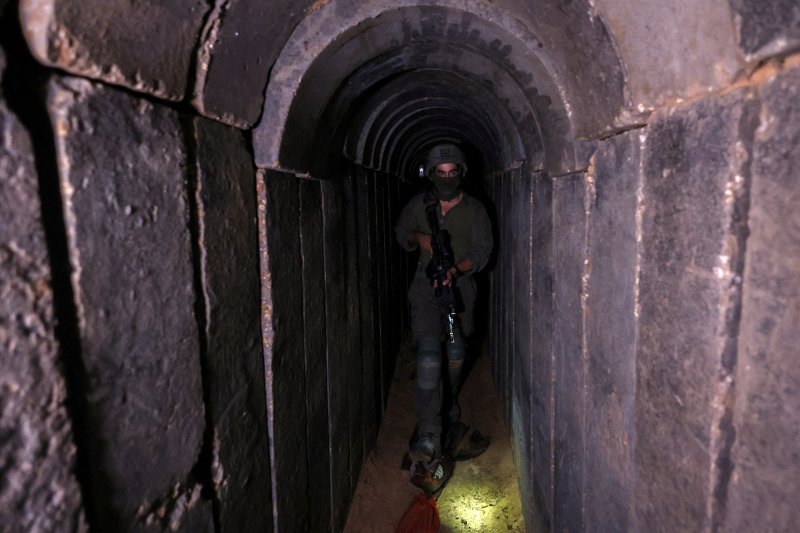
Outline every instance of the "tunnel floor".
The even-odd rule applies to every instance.
[[[438,503],[442,527],[439,531],[468,532],[507,531],[525,531],[516,474],[509,437],[491,379],[490,356],[485,351],[472,365],[460,396],[462,419],[465,423],[492,437],[491,445],[485,453],[469,461],[456,462],[454,474],[439,496]],[[348,516],[344,532],[392,532],[419,490],[410,483],[407,471],[401,469],[402,458],[407,448],[409,436],[414,427],[413,382],[410,378],[415,364],[412,344],[407,341],[401,347],[387,407],[375,448],[365,462]]]

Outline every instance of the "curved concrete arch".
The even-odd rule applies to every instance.
[[[381,129],[368,137],[375,140],[367,146],[368,161],[378,168],[387,170],[386,161],[392,154],[397,144],[397,139],[406,137],[409,131],[421,132],[421,125],[426,123],[448,123],[448,129],[454,129],[454,126],[460,126],[461,137],[475,142],[474,135],[464,134],[464,130],[473,124],[465,124],[472,121],[464,119],[457,111],[454,105],[440,105],[431,101],[430,105],[422,107],[409,104],[412,110],[400,109],[397,114],[401,116],[392,121],[390,116],[383,122]]]
[[[444,42],[456,47],[440,55],[440,62],[463,60],[462,68],[470,73],[469,62],[480,56],[495,65],[494,71],[507,70],[529,102],[538,101],[556,106],[559,110],[546,119],[548,130],[571,131],[578,115],[583,117],[579,134],[586,132],[586,117],[605,113],[603,120],[590,119],[595,129],[617,113],[622,101],[622,83],[618,59],[598,61],[597,72],[567,73],[564,64],[555,68],[549,55],[559,55],[546,45],[537,33],[553,31],[541,28],[553,17],[554,6],[548,4],[540,11],[548,15],[536,27],[530,10],[510,1],[490,5],[475,1],[457,2],[450,0],[436,3],[416,0],[357,2],[349,0],[333,0],[305,18],[288,41],[275,65],[266,90],[266,103],[261,121],[254,133],[256,161],[259,166],[301,172],[308,170],[308,140],[334,93],[347,77],[374,59],[393,50],[406,50],[392,58],[397,69],[424,68]],[[587,31],[572,32],[575,41],[600,41],[587,43],[587,49],[602,50],[606,57],[613,48],[604,29],[600,38]],[[580,95],[574,95],[585,79],[605,79],[605,84]],[[571,21],[574,27],[595,27],[599,23],[586,12],[585,19]],[[601,93],[614,105],[597,106],[590,96]],[[521,119],[529,123],[541,117],[532,114]],[[301,143],[291,136],[297,132],[307,138]],[[411,43],[417,46],[412,50],[407,48]],[[431,47],[426,55],[424,45]]]
[[[388,155],[389,160],[384,165],[397,175],[413,175],[419,164],[426,156],[431,146],[444,142],[453,142],[462,146],[469,146],[481,154],[484,166],[486,166],[489,155],[481,149],[482,145],[475,142],[471,139],[464,139],[457,127],[441,129],[432,127],[417,133],[411,138],[402,139],[399,149]]]
[[[376,168],[372,157],[363,154],[373,151],[371,147],[384,127],[380,122],[393,121],[398,116],[397,108],[402,107],[410,112],[425,102],[450,102],[454,108],[460,108],[462,113],[474,115],[476,121],[482,123],[490,136],[494,138],[493,142],[483,143],[483,150],[493,152],[490,156],[495,167],[504,167],[526,158],[526,149],[520,136],[520,125],[514,119],[495,93],[478,79],[463,73],[441,69],[420,69],[396,75],[384,86],[358,104],[356,113],[347,119],[343,118],[344,113],[330,120],[333,125],[347,120],[346,133],[340,133],[343,154],[351,160]],[[541,163],[542,142],[538,130],[537,137],[530,142],[527,151],[537,163]],[[352,105],[355,95],[342,95],[348,91],[345,87],[330,107],[345,108]],[[332,139],[335,135],[330,133],[321,143],[336,152],[336,143]],[[347,83],[362,87],[370,83],[362,81],[360,72]],[[417,107],[407,104],[414,99],[418,100]]]
[[[475,128],[468,117],[451,109],[444,113],[436,113],[429,117],[424,116],[421,112],[409,118],[390,132],[391,136],[386,139],[380,149],[374,153],[379,167],[393,173],[400,174],[406,168],[414,166],[413,162],[408,161],[403,151],[403,147],[429,131],[453,132],[454,136],[460,139],[461,144],[466,143],[476,146],[484,153],[491,154],[498,148],[492,145],[490,135],[482,128]]]
[[[506,109],[489,90],[473,80],[451,72],[432,73],[427,71],[416,71],[395,80],[372,97],[365,105],[363,116],[356,117],[351,124],[351,130],[358,133],[357,144],[353,144],[347,149],[361,161],[375,163],[372,155],[365,155],[374,151],[372,145],[377,142],[386,128],[397,126],[396,121],[403,122],[402,113],[416,114],[433,105],[459,111],[472,119],[482,133],[473,128],[465,132],[465,136],[476,135],[488,138],[480,143],[482,150],[492,157],[494,166],[501,167],[512,161],[525,158],[524,148],[519,135],[518,127]],[[437,82],[444,82],[441,87],[436,86],[431,90],[428,78],[432,78]],[[401,132],[394,137],[405,137],[404,131],[394,127],[392,131]],[[392,144],[393,150],[398,146],[396,140]],[[383,171],[388,169],[382,164]]]
[[[354,93],[337,100],[336,105],[347,106],[364,88],[379,84],[380,79],[371,79],[368,75],[379,73],[385,77],[398,76],[411,70],[420,70],[420,64],[426,69],[437,69],[442,73],[449,71],[472,79],[475,86],[486,85],[486,106],[497,100],[505,110],[503,114],[512,115],[513,125],[519,135],[528,141],[523,143],[528,154],[517,158],[535,161],[535,166],[542,166],[544,156],[538,153],[542,145],[547,146],[550,156],[550,168],[557,172],[571,166],[572,140],[567,110],[558,104],[562,101],[556,95],[558,91],[544,73],[538,80],[526,72],[516,72],[522,79],[518,79],[508,67],[472,50],[448,43],[436,43],[425,50],[426,45],[410,45],[398,53],[409,52],[411,56],[400,57],[391,53],[382,54],[380,69],[368,63],[352,76],[355,80],[352,84]],[[323,114],[321,110],[313,111],[314,106],[306,100],[306,93],[301,90],[297,97],[288,120],[301,135],[318,128],[315,116]],[[282,154],[284,161],[301,161],[311,159],[311,148],[308,143],[296,138]],[[538,82],[527,87],[521,85],[534,79]],[[318,101],[317,106],[324,105],[324,101]],[[318,81],[313,85],[326,85]],[[547,124],[544,128],[539,123]]]
[[[462,147],[470,143],[463,143],[463,139],[455,133],[451,134],[450,132],[441,130],[428,130],[417,136],[408,143],[404,145],[402,151],[396,157],[406,161],[422,162],[427,156],[430,148],[436,144],[447,143],[461,144]],[[466,155],[469,155],[466,149]]]

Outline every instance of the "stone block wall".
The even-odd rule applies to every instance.
[[[511,435],[519,477],[520,490],[523,500],[529,502],[527,521],[549,529],[553,503],[552,483],[549,474],[552,466],[553,421],[551,415],[553,403],[551,381],[553,369],[552,327],[553,311],[553,255],[551,245],[553,237],[553,182],[541,173],[532,175],[517,169],[493,175],[489,185],[490,212],[495,211],[495,262],[491,266],[488,282],[491,293],[489,320],[489,346],[493,359],[493,373],[511,428]]]
[[[270,465],[268,451],[264,365],[260,332],[261,322],[258,241],[256,202],[256,179],[246,135],[211,120],[195,118],[185,121],[187,144],[194,163],[189,170],[190,181],[195,181],[194,206],[197,217],[196,253],[198,257],[204,305],[195,311],[204,317],[199,321],[205,346],[200,352],[206,410],[206,434],[204,460],[211,460],[211,479],[216,495],[214,502],[218,509],[218,530],[268,530],[272,527]]]
[[[293,28],[321,9],[341,10],[348,2],[257,2],[250,0],[139,3],[57,0],[0,0],[0,205],[0,391],[0,522],[28,530],[273,530],[336,529],[341,526],[364,456],[374,443],[406,317],[402,303],[409,265],[391,235],[403,192],[396,178],[346,165],[322,181],[254,170],[248,133],[196,117],[196,112],[248,128],[260,115],[267,76]],[[571,530],[797,530],[798,478],[797,281],[798,277],[797,214],[799,9],[793,0],[669,3],[610,0],[564,4],[499,0],[495,6],[508,16],[490,22],[542,29],[538,46],[561,81],[580,89],[588,80],[624,82],[627,100],[611,123],[599,124],[609,111],[590,106],[602,85],[566,92],[573,129],[593,139],[592,161],[557,177],[523,166],[487,177],[499,247],[490,279],[489,332],[495,378],[506,407],[529,528]],[[306,43],[297,58],[312,62],[322,52]],[[545,150],[566,151],[557,141]]]
[[[500,242],[513,243],[492,274],[492,287],[506,296],[493,300],[491,347],[496,356],[495,379],[506,401],[523,497],[537,504],[526,515],[528,527],[572,531],[794,530],[800,523],[800,515],[788,495],[798,493],[798,448],[793,414],[800,383],[793,364],[798,352],[792,320],[798,311],[796,217],[788,208],[795,201],[798,129],[796,88],[800,66],[792,59],[777,62],[739,88],[658,110],[643,127],[594,143],[594,153],[586,171],[564,176],[506,174],[495,177],[493,201],[506,220],[499,223]],[[533,272],[532,290],[520,272]],[[519,247],[531,240],[530,254]]]
[[[196,300],[186,178],[187,160],[179,117],[175,112],[83,80],[55,78],[49,85],[48,107],[56,137],[57,161],[63,199],[82,360],[85,368],[87,440],[92,458],[90,469],[93,498],[108,503],[97,507],[98,523],[107,527],[155,518],[161,499],[171,493],[187,503],[185,510],[204,515],[211,523],[211,507],[198,505],[201,487],[187,478],[202,448],[205,419],[199,351],[200,341],[193,307]]]
[[[0,451],[3,481],[0,529],[48,531],[115,530],[272,530],[273,522],[263,354],[260,335],[259,268],[256,210],[256,171],[244,132],[188,114],[176,107],[105,85],[56,74],[33,62],[7,10],[3,15],[0,54],[4,88],[0,99],[3,222],[0,237],[2,403]]]
[[[606,528],[610,531],[631,531],[634,527],[629,517],[629,502],[634,492],[633,477],[633,399],[636,388],[635,377],[637,321],[636,297],[638,268],[637,255],[638,245],[640,178],[639,169],[641,142],[640,132],[635,130],[610,139],[598,146],[593,164],[585,179],[595,187],[584,198],[588,199],[586,270],[589,275],[584,285],[583,326],[584,335],[581,345],[584,359],[585,385],[583,402],[585,419],[583,439],[585,443],[584,478],[585,524],[596,530]]]
[[[32,52],[42,63],[57,66],[70,72],[148,93],[170,100],[182,100],[187,92],[191,93],[191,78],[196,68],[194,52],[202,32],[208,6],[200,0],[185,2],[168,1],[149,5],[145,8],[123,1],[90,0],[79,4],[54,0],[20,0],[20,14]]]
[[[583,473],[586,467],[585,451],[587,447],[585,427],[587,407],[585,397],[587,374],[586,369],[588,354],[583,348],[585,307],[587,287],[586,279],[592,265],[583,260],[587,255],[587,219],[592,200],[589,176],[578,173],[553,179],[552,236],[553,271],[556,282],[553,288],[553,316],[552,367],[551,374],[560,377],[552,385],[554,422],[551,449],[555,460],[553,467],[553,530],[581,531],[585,529],[582,513],[574,513],[573,509],[582,507],[584,498]]]
[[[797,167],[800,156],[800,98],[800,68],[796,68],[771,79],[758,88],[759,120],[752,143],[751,160],[748,164],[750,205],[748,216],[749,235],[743,257],[741,316],[736,342],[737,362],[731,373],[734,403],[728,404],[721,424],[729,430],[728,454],[729,490],[721,505],[722,515],[716,525],[722,531],[757,529],[786,532],[797,528],[800,518],[794,496],[800,493],[800,433],[800,372],[798,368],[800,303],[797,281],[800,277],[800,219],[796,208],[800,195]]]
[[[382,174],[349,166],[328,180],[308,179],[273,171],[262,172],[262,251],[266,325],[264,335],[268,374],[269,406],[274,464],[273,479],[277,497],[275,513],[277,528],[289,531],[336,531],[343,527],[364,459],[376,441],[378,428],[387,400],[396,354],[405,332],[405,289],[408,272],[402,250],[393,240],[393,222],[399,213],[398,184]]]
[[[63,345],[59,338],[53,282],[59,276],[52,271],[43,203],[39,190],[55,184],[40,182],[36,154],[30,134],[15,107],[18,101],[13,94],[11,104],[5,95],[0,95],[0,210],[2,217],[0,228],[0,479],[0,524],[15,525],[21,530],[53,531],[63,527],[76,531],[86,531],[86,523],[80,487],[76,477],[76,450],[73,428],[67,405],[68,386],[64,376],[60,351]],[[0,48],[0,83],[8,76],[6,52]]]
[[[707,99],[657,117],[647,129],[643,162],[643,203],[638,302],[640,314],[636,366],[636,441],[637,519],[642,524],[660,523],[666,528],[697,529],[710,522],[717,485],[725,482],[716,462],[725,460],[726,428],[721,427],[724,406],[729,403],[729,375],[735,364],[735,349],[727,345],[735,340],[738,318],[741,257],[747,213],[747,186],[748,139],[756,127],[754,103],[745,92],[734,92],[718,98]],[[664,439],[670,439],[670,454],[664,454]],[[671,509],[661,506],[658,501],[671,501]]]

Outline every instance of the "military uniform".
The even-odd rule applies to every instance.
[[[482,202],[464,192],[462,200],[443,217],[441,207],[437,205],[436,210],[441,230],[447,230],[450,235],[455,264],[469,258],[474,266],[473,271],[457,279],[455,287],[458,299],[458,322],[463,336],[470,336],[474,328],[473,314],[476,295],[476,286],[471,274],[484,268],[490,258],[493,245],[493,239],[490,221]],[[439,304],[435,301],[432,286],[424,271],[431,258],[431,253],[421,249],[416,272],[408,293],[412,316],[412,327],[415,340],[428,335],[438,337],[441,333],[441,321]],[[409,244],[409,237],[413,231],[427,234],[431,232],[426,218],[424,194],[418,194],[402,210],[395,229],[398,242],[408,251],[415,251],[419,246]]]
[[[457,327],[454,343],[445,343],[451,389],[455,406],[455,394],[466,351],[464,337],[471,335],[474,328],[473,316],[476,297],[476,284],[471,274],[484,268],[491,256],[493,241],[491,226],[486,210],[481,202],[467,193],[463,193],[462,199],[443,216],[439,201],[434,199],[440,230],[448,230],[455,264],[469,258],[474,269],[454,281],[456,301]],[[426,267],[431,259],[431,253],[420,249],[420,256],[413,280],[408,292],[417,357],[416,378],[416,413],[418,434],[428,434],[437,451],[441,433],[442,384],[441,379],[442,310],[434,295],[434,289],[425,272]],[[415,251],[419,246],[409,243],[412,232],[431,233],[426,214],[425,194],[418,194],[402,210],[395,229],[398,242],[408,251]]]

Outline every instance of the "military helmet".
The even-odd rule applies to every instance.
[[[447,163],[457,163],[465,173],[467,169],[466,161],[463,153],[458,146],[451,144],[440,144],[433,147],[429,152],[426,163],[426,172],[429,176],[432,171],[437,165]]]

